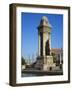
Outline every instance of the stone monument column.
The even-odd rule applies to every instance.
[[[40,56],[40,35],[38,31],[38,56]]]
[[[39,48],[38,47],[39,51],[39,55],[42,56],[46,56],[52,54],[50,53],[51,45],[51,26],[46,16],[43,16],[40,22],[40,25],[38,27],[38,40],[39,38],[38,42],[38,46]]]
[[[50,53],[51,47],[51,26],[49,22],[47,17],[45,16],[43,16],[38,27],[38,49],[39,55],[38,55],[36,63],[35,68],[39,70],[46,70],[50,71],[52,67],[55,67],[55,64],[53,62],[53,57],[51,55],[51,51]]]

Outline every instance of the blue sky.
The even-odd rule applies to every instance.
[[[42,16],[46,16],[47,17],[49,21],[52,26],[51,39],[51,47],[54,48],[62,48],[63,46],[63,15],[57,14],[47,14],[33,13],[26,13],[22,12],[21,17],[21,26],[22,24],[21,29],[21,52],[22,56],[28,58],[32,56],[36,55],[36,54],[38,51],[38,29],[37,28],[39,24],[42,17]]]

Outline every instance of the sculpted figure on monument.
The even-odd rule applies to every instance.
[[[50,49],[49,40],[47,40],[45,48],[45,55],[50,55]]]

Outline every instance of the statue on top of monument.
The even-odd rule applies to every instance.
[[[47,26],[51,28],[52,27],[50,23],[49,22],[48,18],[45,16],[43,16],[40,22],[40,26]]]

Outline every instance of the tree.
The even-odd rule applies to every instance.
[[[25,60],[22,56],[21,60],[22,60],[21,64],[24,65],[26,64]]]

